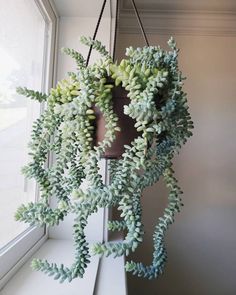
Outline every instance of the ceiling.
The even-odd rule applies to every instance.
[[[236,14],[236,0],[135,0],[136,5],[140,13],[159,13],[169,11],[167,12],[183,11],[210,12],[214,12]],[[53,0],[55,4],[57,10],[60,16],[75,17],[75,16],[86,17],[91,17],[98,16],[103,2],[103,0]],[[120,0],[121,14],[126,13],[126,14],[131,12],[132,8],[131,0]],[[104,14],[108,17],[110,14],[110,4],[114,7],[117,0],[107,0],[106,8]]]
[[[135,0],[136,5],[139,10],[144,12],[148,12],[148,11],[152,12],[171,11],[181,11],[185,10],[198,11],[231,12],[236,12],[236,0]],[[126,10],[130,10],[132,7],[131,0],[121,0],[122,5],[122,11]]]
[[[230,36],[236,36],[236,0],[135,0],[136,5],[139,12],[144,26],[147,33],[160,33],[172,35],[179,34],[198,34],[207,35]],[[51,0],[54,4],[59,16],[64,17],[98,17],[104,0]],[[119,24],[118,28],[120,33],[136,33],[140,34],[140,30],[136,19],[131,0],[119,0],[120,5]],[[115,17],[115,12],[116,0],[107,0],[103,17]]]
[[[59,15],[59,16],[66,17],[96,17],[99,15],[103,2],[103,0],[53,0],[56,9]],[[114,2],[114,0],[107,0],[107,4],[106,4],[104,12],[104,16],[109,16],[110,14],[110,1]]]

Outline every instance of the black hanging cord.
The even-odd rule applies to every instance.
[[[131,0],[135,13],[136,16],[144,39],[147,47],[148,45],[149,47],[149,43],[145,32],[143,26],[134,0]],[[117,38],[118,19],[119,13],[119,1],[121,0],[117,0],[116,7],[116,11],[115,30],[114,41],[113,56],[113,60],[114,62],[116,46]],[[106,4],[106,0],[104,0],[100,13],[98,20],[93,37],[93,40],[97,39],[96,38],[97,33],[101,20],[104,10]],[[91,45],[89,50],[86,62],[86,66],[88,66],[92,50],[93,46],[94,45]]]
[[[147,46],[149,46],[149,43],[143,27],[139,14],[137,10],[136,4],[135,4],[134,0],[131,0],[133,7],[135,11],[136,16],[141,30],[143,37]]]
[[[116,9],[115,24],[114,40],[113,55],[113,63],[115,59],[116,50],[117,36],[118,25],[119,11],[119,0],[116,0]]]
[[[101,20],[104,10],[106,4],[106,0],[104,0],[101,11],[99,17],[95,30],[93,37],[93,40],[97,39],[96,38],[97,33]],[[91,52],[93,47],[91,44],[87,58],[86,65],[87,66],[88,66],[90,57],[91,56]]]
[[[131,0],[135,13],[136,17],[137,17],[138,23],[140,27],[144,40],[146,44],[146,46],[149,46],[149,43],[146,34],[144,30],[143,25],[141,20],[135,3],[134,0]],[[116,13],[115,30],[114,41],[113,56],[113,60],[114,62],[116,48],[117,38],[118,23],[119,13],[119,6],[120,0],[116,0]]]

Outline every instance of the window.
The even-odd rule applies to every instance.
[[[49,1],[43,0],[9,0],[0,2],[0,111],[0,266],[0,280],[11,268],[45,233],[45,228],[29,228],[28,225],[14,221],[14,214],[18,206],[22,203],[26,203],[30,201],[36,201],[38,196],[38,192],[36,183],[25,179],[21,172],[22,166],[28,162],[28,152],[27,145],[29,141],[32,123],[39,115],[42,107],[39,103],[30,100],[16,94],[15,90],[17,86],[26,86],[27,88],[46,91],[48,87],[52,86],[52,62],[54,53],[55,43],[56,17],[53,13]]]

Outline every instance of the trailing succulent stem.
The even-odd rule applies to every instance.
[[[127,57],[119,63],[114,63],[103,45],[98,41],[83,37],[82,41],[86,46],[91,46],[101,54],[102,58],[94,64],[87,66],[84,57],[74,49],[64,49],[65,53],[75,59],[79,72],[69,74],[68,78],[59,82],[48,95],[25,88],[18,88],[18,93],[47,104],[47,108],[33,126],[30,147],[31,162],[22,169],[26,177],[36,179],[40,190],[40,198],[38,202],[20,206],[15,215],[16,219],[34,225],[57,225],[71,212],[75,215],[74,226],[75,259],[73,264],[69,267],[38,259],[33,260],[32,265],[34,269],[43,271],[61,282],[83,276],[91,255],[100,255],[127,256],[136,249],[143,239],[144,229],[142,221],[141,197],[145,188],[154,184],[162,175],[169,191],[168,204],[164,211],[164,215],[158,219],[153,236],[153,260],[150,266],[131,261],[126,263],[125,267],[128,272],[151,279],[159,276],[163,272],[167,257],[164,238],[166,230],[173,221],[175,213],[179,211],[182,204],[179,197],[181,191],[177,184],[172,166],[172,159],[174,155],[192,134],[193,123],[189,114],[186,95],[183,90],[183,77],[178,68],[178,50],[173,39],[169,40],[170,51],[165,51],[159,47],[153,46],[135,49],[129,46],[126,52]],[[125,150],[121,158],[110,162],[111,183],[105,186],[99,173],[99,161],[106,149],[115,140],[117,132],[122,132],[118,125],[118,119],[113,109],[112,89],[119,86],[125,87],[131,102],[124,107],[124,113],[134,120],[138,135],[130,144],[124,146]],[[126,235],[123,241],[117,242],[97,243],[89,247],[84,231],[90,215],[97,212],[99,208],[115,207],[120,211],[120,220],[109,221],[108,228],[113,231],[125,229]],[[96,108],[102,112],[106,125],[105,139],[94,146]],[[55,161],[50,167],[46,166],[48,153],[55,153]],[[58,204],[54,209],[49,206],[51,198],[55,198]],[[83,189],[81,185],[85,179],[89,188]]]

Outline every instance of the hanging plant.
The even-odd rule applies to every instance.
[[[75,213],[74,225],[75,259],[71,267],[50,263],[46,260],[34,259],[32,265],[34,269],[43,271],[61,282],[83,276],[91,255],[100,255],[127,256],[137,248],[142,241],[144,233],[140,200],[144,189],[156,183],[162,175],[169,191],[168,204],[164,211],[163,217],[159,218],[153,234],[154,248],[152,265],[148,266],[132,261],[127,261],[125,268],[128,272],[151,279],[159,276],[163,271],[167,256],[163,237],[168,227],[174,220],[175,213],[179,211],[182,204],[179,195],[182,193],[177,183],[172,166],[173,156],[192,134],[193,125],[188,110],[186,95],[183,90],[183,77],[178,68],[178,51],[173,38],[168,41],[171,51],[165,51],[159,47],[152,46],[135,49],[129,46],[126,51],[126,58],[115,64],[103,45],[97,41],[83,37],[81,43],[91,46],[101,54],[102,58],[93,64],[88,66],[80,53],[70,49],[64,49],[64,52],[75,59],[78,69],[78,73],[70,73],[69,78],[58,83],[48,95],[23,88],[18,89],[19,93],[47,104],[47,108],[33,126],[30,148],[31,162],[22,170],[27,178],[35,178],[40,188],[40,200],[36,203],[31,203],[21,206],[16,213],[16,219],[36,226],[56,226],[69,213]],[[109,185],[103,184],[98,165],[99,161],[111,147],[117,135],[123,132],[119,125],[119,119],[113,108],[113,90],[121,86],[127,93],[130,102],[124,106],[123,113],[133,119],[136,137],[123,147],[123,151],[118,160],[110,160],[111,181]],[[89,247],[84,231],[88,221],[88,217],[100,208],[111,208],[117,205],[120,212],[121,221],[108,221],[108,228],[112,231],[126,230],[127,233],[123,241],[117,242],[97,243]],[[105,132],[101,141],[96,142],[97,122],[97,110],[102,113],[105,123]],[[46,169],[45,165],[49,151],[55,153],[56,158],[52,166]],[[57,198],[57,208],[53,209],[49,206],[51,197]],[[85,180],[89,187],[85,190],[81,188],[81,183]]]

